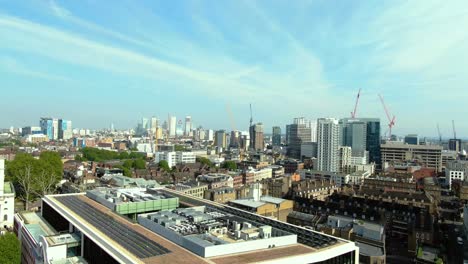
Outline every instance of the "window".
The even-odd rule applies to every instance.
[[[2,221],[7,221],[8,219],[8,215],[6,213],[4,216],[4,220]]]

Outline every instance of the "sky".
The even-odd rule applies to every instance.
[[[116,128],[134,128],[142,117],[158,116],[163,121],[170,114],[182,119],[187,115],[192,116],[193,123],[207,128],[247,130],[250,117],[249,104],[252,104],[254,122],[263,122],[268,133],[274,125],[284,126],[300,115],[310,119],[322,117],[348,118],[354,107],[357,91],[362,88],[357,117],[381,117],[383,133],[388,121],[378,95],[382,94],[391,115],[397,117],[393,132],[398,134],[417,133],[423,136],[437,136],[437,122],[444,137],[452,136],[452,119],[456,122],[457,136],[468,136],[468,3],[464,0],[438,1],[413,1],[267,0],[181,1],[151,0],[146,1],[126,0],[119,1],[89,0],[74,1],[44,0],[0,1],[0,127],[38,125],[40,117],[47,116],[72,120],[74,127],[106,128],[113,122]]]

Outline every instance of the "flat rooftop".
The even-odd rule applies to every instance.
[[[161,245],[147,238],[140,233],[128,226],[115,220],[114,218],[102,212],[82,199],[78,199],[74,196],[63,196],[54,198],[70,209],[82,218],[122,246],[127,248],[132,254],[142,259],[169,253],[170,251]]]
[[[264,261],[284,260],[290,257],[300,258],[304,260],[314,258],[314,252],[330,251],[331,256],[335,249],[342,252],[354,249],[354,243],[286,223],[274,220],[231,207],[199,199],[193,199],[178,192],[170,190],[164,192],[184,200],[188,198],[192,206],[206,206],[218,212],[241,218],[257,227],[268,226],[297,235],[297,239],[300,243],[284,246],[280,246],[242,253],[235,253],[226,255],[203,258],[176,244],[139,224],[130,222],[127,218],[117,214],[105,206],[82,194],[55,195],[45,196],[44,201],[61,212],[63,216],[73,222],[79,230],[82,227],[89,230],[84,234],[101,240],[100,244],[105,251],[112,252],[119,252],[133,263],[254,263]]]

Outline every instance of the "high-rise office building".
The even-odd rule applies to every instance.
[[[404,139],[404,143],[409,144],[415,145],[419,145],[419,138],[417,134],[408,134],[410,135],[406,135]]]
[[[342,134],[341,139],[341,145],[352,147],[353,156],[358,157],[364,157],[365,151],[369,151],[369,162],[374,162],[378,166],[380,166],[381,162],[380,139],[381,141],[380,132],[380,120],[377,118],[358,118],[352,119],[350,118],[340,119],[341,132]]]
[[[208,141],[214,141],[214,131],[210,129],[208,130],[206,130],[205,133],[205,139]]]
[[[142,118],[142,123],[141,121],[142,127],[145,131],[146,130],[150,128],[150,123],[148,122],[148,118]]]
[[[264,127],[262,123],[256,123],[258,124],[253,124],[250,128],[250,147],[251,149],[263,151],[264,147]]]
[[[175,116],[170,116],[168,121],[168,125],[169,137],[173,138],[176,137],[177,120]]]
[[[230,147],[235,148],[239,148],[240,144],[241,136],[241,132],[236,130],[237,131],[231,131],[230,136]]]
[[[352,151],[352,156],[363,156],[366,150],[367,142],[367,122],[363,120],[357,119],[342,119],[339,121],[341,128],[341,144],[339,145],[351,147]]]
[[[272,142],[273,146],[280,146],[281,144],[281,128],[278,126],[274,126],[272,129]]]
[[[289,142],[287,152],[287,156],[297,159],[301,159],[301,145],[306,142],[311,142],[311,133],[310,122],[306,121],[303,117],[299,118],[294,118],[294,123],[288,126],[288,140]]]
[[[187,116],[186,115],[185,120],[184,135],[187,136],[189,136],[192,129],[192,123],[191,116]]]
[[[156,133],[159,123],[159,122],[158,118],[153,116],[152,118],[151,116],[150,123],[150,128],[153,135]]]
[[[339,172],[339,162],[340,130],[340,126],[338,120],[333,118],[319,118],[317,121],[317,141],[318,145],[317,156],[317,163],[316,167],[318,171]]]
[[[462,147],[462,143],[461,139],[449,139],[448,146],[449,150],[453,151],[460,152]]]
[[[315,121],[309,121],[309,125],[311,133],[311,142],[317,142],[317,122]]]
[[[59,124],[58,119],[54,118],[41,118],[40,121],[40,126],[43,134],[47,136],[49,139],[50,140],[57,140],[59,135]]]
[[[72,125],[72,121],[69,120],[59,119],[58,122],[59,133],[58,138],[59,139],[67,140],[72,138],[73,134]]]
[[[227,142],[226,131],[224,130],[219,130],[215,132],[215,143],[216,147],[225,149],[227,146]]]

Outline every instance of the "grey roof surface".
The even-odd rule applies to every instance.
[[[269,203],[277,204],[281,204],[282,202],[286,201],[285,199],[269,196],[263,196],[259,199],[262,201]]]
[[[70,196],[59,196],[54,198],[64,205],[70,210],[77,214],[86,221],[115,242],[119,244],[131,253],[139,258],[147,258],[172,252],[167,249],[132,229],[126,225],[117,221],[112,217],[95,208],[91,205],[80,199],[75,194]]]
[[[256,208],[265,205],[265,203],[260,201],[255,201],[252,199],[240,199],[236,200],[233,200],[229,202],[244,206],[252,208]]]
[[[373,246],[368,244],[357,242],[355,242],[356,246],[360,247],[359,248],[359,253],[364,255],[367,256],[383,256],[384,254],[383,249],[380,247]]]

